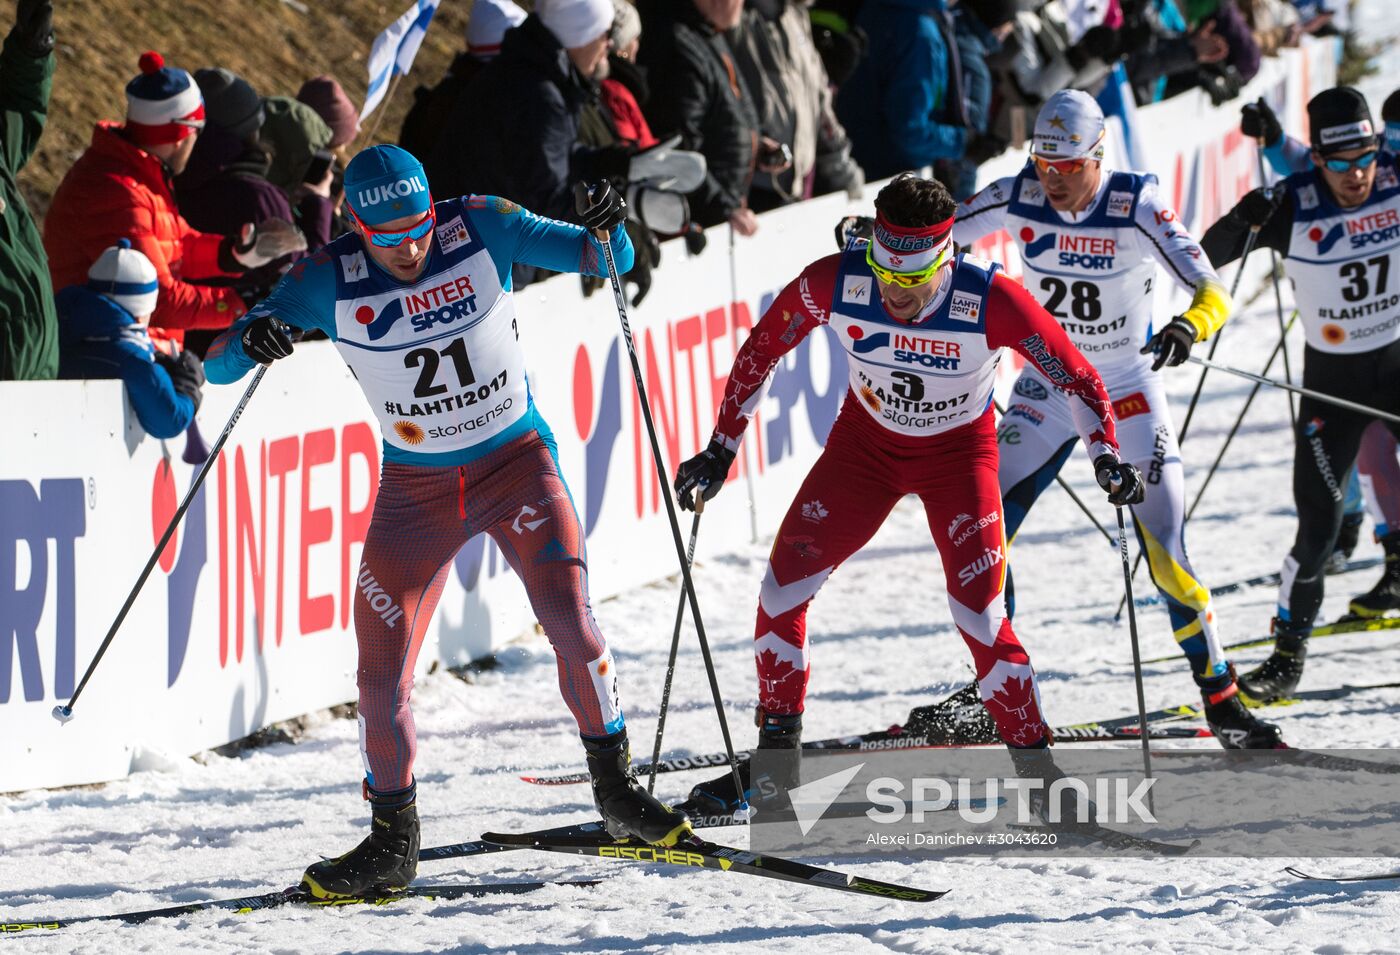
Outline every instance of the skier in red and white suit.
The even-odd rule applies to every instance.
[[[1117,505],[1141,500],[1142,482],[1136,467],[1119,461],[1110,401],[1095,370],[1072,345],[1062,328],[1027,291],[992,264],[968,255],[953,256],[954,202],[940,183],[904,174],[878,193],[873,241],[815,261],[781,291],[736,356],[709,447],[679,467],[675,484],[682,507],[694,507],[693,491],[708,499],[721,489],[742,436],[777,362],[818,326],[829,325],[848,354],[849,391],[823,451],[794,500],[777,534],[760,595],[755,633],[759,691],[760,748],[797,748],[810,666],[804,619],[808,605],[832,572],[869,540],[904,494],[920,496],[943,563],[952,617],[973,655],[981,697],[1003,740],[1013,748],[1042,748],[1049,741],[1030,662],[1007,618],[1004,594],[1005,550],[992,393],[1001,348],[1014,348],[1069,396],[1075,423],[1095,465],[1097,479]],[[697,787],[691,798],[713,809],[737,802],[732,783],[721,779]]]

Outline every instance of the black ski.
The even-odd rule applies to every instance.
[[[1400,870],[1345,876],[1323,876],[1310,874],[1290,866],[1283,870],[1301,880],[1343,883],[1391,880],[1400,879]]]
[[[714,843],[692,836],[671,847],[655,846],[629,840],[615,840],[603,833],[551,836],[547,833],[486,833],[483,839],[516,848],[530,848],[544,851],[591,856],[613,860],[690,867],[742,873],[823,888],[909,902],[931,902],[945,895],[946,891],[920,889],[852,875],[773,856]]]
[[[855,736],[841,737],[803,742],[803,751],[880,751],[1001,745],[993,727],[990,733],[967,737],[962,741],[955,741],[945,736],[932,736],[910,733],[897,724],[889,729]],[[1081,743],[1138,740],[1137,716],[1102,722],[1075,724],[1051,728],[1058,743]],[[728,765],[728,755],[718,752],[664,759],[656,765],[658,774],[705,768],[722,768]],[[1151,726],[1149,739],[1210,738],[1210,732],[1205,727]],[[587,783],[591,777],[587,772],[549,775],[522,775],[521,779],[531,784],[552,786]],[[741,762],[752,759],[753,750],[736,752],[736,758]],[[636,766],[637,774],[650,772],[650,763]],[[1173,715],[1162,719],[1182,719],[1187,717]]]
[[[1281,581],[1281,573],[1273,572],[1210,588],[1212,598],[1260,586],[1277,586]],[[1384,563],[1383,556],[1350,560],[1339,570],[1329,574],[1331,576],[1377,567]],[[1134,599],[1135,606],[1146,606],[1162,603],[1162,597],[1157,592]]]
[[[116,921],[138,923],[159,918],[175,917],[206,911],[223,911],[239,914],[296,904],[316,908],[335,908],[358,905],[383,906],[407,899],[451,900],[461,898],[505,894],[522,894],[553,885],[584,887],[598,885],[598,879],[554,882],[511,882],[476,884],[412,885],[398,892],[383,892],[330,900],[318,899],[298,887],[243,897],[187,903],[141,911],[60,918],[30,918],[11,920],[0,918],[0,934],[11,934],[29,931],[57,930],[81,923],[100,921]]]
[[[1400,617],[1384,617],[1380,618],[1346,619],[1315,627],[1308,632],[1309,639],[1365,632],[1377,631],[1400,628]],[[1271,634],[1261,637],[1254,638],[1225,645],[1223,649],[1228,651],[1272,646],[1276,638]],[[1180,654],[1171,654],[1151,659],[1143,660],[1144,665],[1175,661],[1180,659]]]

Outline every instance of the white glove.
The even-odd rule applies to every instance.
[[[645,184],[654,187],[683,193],[689,193],[700,187],[708,170],[704,155],[698,152],[676,149],[681,139],[678,135],[630,158],[628,182]]]
[[[646,226],[654,233],[665,236],[673,236],[685,233],[689,229],[690,213],[686,197],[678,192],[654,188],[641,184],[633,184],[628,187],[627,196],[628,207],[632,217]]]
[[[308,249],[305,237],[292,223],[278,219],[270,219],[260,224],[244,223],[234,240],[231,251],[235,261],[246,269],[255,269],[291,253]]]

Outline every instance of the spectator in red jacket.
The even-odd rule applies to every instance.
[[[230,237],[196,231],[180,216],[170,180],[185,168],[204,122],[204,105],[199,89],[188,72],[165,66],[160,54],[150,51],[140,57],[141,74],[127,84],[127,122],[98,122],[90,146],[69,171],[54,196],[45,222],[44,242],[55,290],[86,282],[88,270],[105,249],[125,237],[150,260],[157,273],[160,299],[150,323],[153,336],[182,342],[185,328],[224,328],[246,311],[245,303],[231,287],[194,286],[185,279],[240,274],[296,249],[303,240],[290,223],[271,221],[255,228],[250,222]]]

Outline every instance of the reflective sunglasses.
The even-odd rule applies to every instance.
[[[1326,159],[1324,163],[1327,169],[1335,173],[1345,173],[1354,168],[1359,169],[1365,169],[1371,166],[1377,158],[1379,152],[1373,149],[1351,160],[1339,159]]]
[[[946,263],[953,251],[953,244],[949,243],[942,253],[927,268],[914,272],[896,272],[883,267],[874,260],[872,252],[874,243],[870,242],[866,247],[865,255],[867,264],[877,279],[883,283],[896,285],[902,288],[912,288],[930,281],[938,270]]]
[[[1045,158],[1032,154],[1031,158],[1038,170],[1042,173],[1048,173],[1052,171],[1061,176],[1076,174],[1084,169],[1091,157],[1082,157],[1071,159],[1054,160]]]
[[[364,223],[349,205],[351,215],[373,245],[382,248],[396,248],[411,240],[419,240],[428,235],[435,226],[436,217],[432,197],[429,193],[429,209],[424,219],[405,231],[385,231],[377,230]]]

